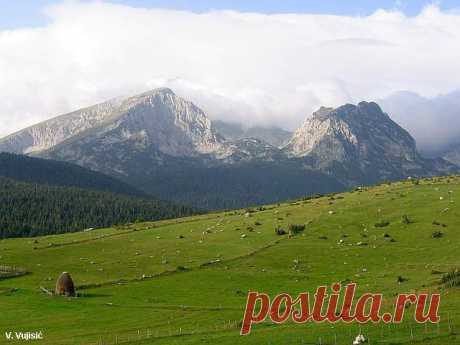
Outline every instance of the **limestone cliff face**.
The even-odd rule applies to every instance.
[[[213,151],[220,147],[220,140],[216,133],[211,126],[211,122],[201,110],[192,103],[184,100],[176,95],[169,89],[157,89],[146,93],[125,99],[117,99],[60,116],[20,131],[0,140],[0,151],[19,153],[36,153],[64,146],[66,141],[77,142],[81,139],[85,142],[98,138],[100,143],[111,144],[126,141],[137,141],[139,148],[147,144],[156,145],[161,152],[175,156],[208,153]]]
[[[386,115],[375,102],[362,102],[357,105],[348,104],[335,109],[331,108],[322,108],[306,119],[300,128],[296,131],[284,150],[291,157],[303,158],[309,161],[315,168],[329,171],[344,180],[376,180],[400,178],[413,175],[427,175],[441,173],[439,169],[443,166],[434,166],[431,161],[423,159],[417,152],[415,140],[409,134]],[[452,168],[446,161],[443,168],[448,169]]]

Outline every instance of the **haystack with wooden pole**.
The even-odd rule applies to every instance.
[[[68,297],[74,297],[75,295],[75,289],[73,281],[69,273],[67,272],[63,272],[59,277],[56,283],[55,291],[55,295],[64,295]]]

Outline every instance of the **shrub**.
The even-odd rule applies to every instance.
[[[432,234],[432,238],[439,238],[443,237],[443,233],[440,231],[434,231]]]
[[[407,225],[412,223],[412,221],[407,215],[403,215],[402,218],[402,223]]]
[[[374,224],[374,227],[379,228],[385,227],[389,225],[390,223],[389,221],[383,220]]]
[[[460,273],[457,268],[456,270],[452,270],[449,272],[444,274],[441,279],[441,283],[445,288],[458,287],[460,286]]]
[[[287,233],[284,229],[280,227],[276,227],[275,230],[276,235],[283,236],[281,235],[286,235]]]
[[[406,281],[407,281],[407,279],[401,276],[399,276],[398,275],[397,280],[398,283],[402,283]]]
[[[293,235],[299,234],[305,230],[305,225],[303,224],[290,224],[288,228],[289,229],[289,233]]]

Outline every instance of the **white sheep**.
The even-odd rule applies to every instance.
[[[355,339],[353,342],[353,345],[359,345],[363,344],[367,342],[367,339],[361,334],[359,334]]]

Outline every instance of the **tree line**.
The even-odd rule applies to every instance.
[[[186,216],[195,212],[192,208],[173,204],[164,201],[148,199],[93,190],[89,190],[73,187],[67,187],[21,182],[2,177],[0,177],[0,238],[35,236],[71,232],[77,231],[92,227],[104,227],[131,222],[148,221]]]

